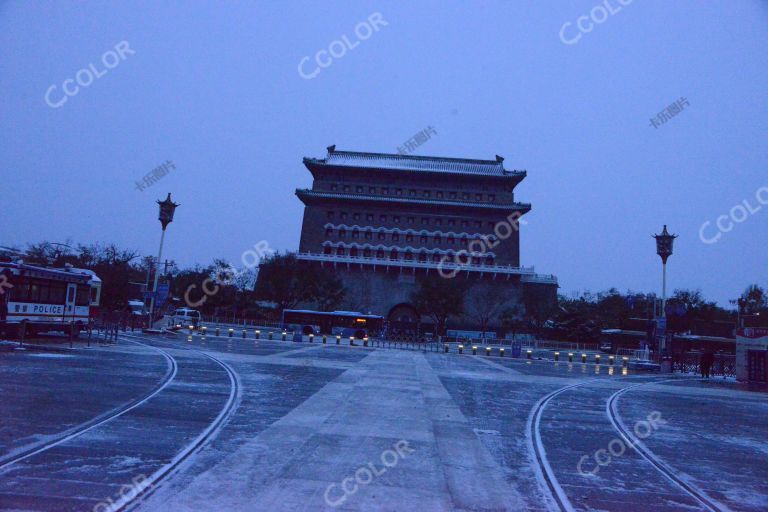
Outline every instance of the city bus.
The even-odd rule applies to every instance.
[[[0,262],[0,280],[2,287],[0,298],[0,329],[10,336],[32,336],[40,332],[59,331],[76,336],[87,327],[99,304],[101,291],[101,280],[91,270],[77,269],[70,266],[63,268],[49,268],[20,263]]]
[[[348,311],[323,312],[308,310],[291,310],[287,309],[282,311],[281,320],[281,327],[301,332],[305,334],[325,334],[351,336],[361,338],[365,336],[378,336],[382,329],[385,319],[381,316]]]

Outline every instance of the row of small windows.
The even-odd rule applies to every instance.
[[[358,239],[373,240],[375,235],[375,239],[379,241],[388,241],[398,242],[402,239],[407,242],[413,242],[418,239],[418,243],[425,244],[431,242],[435,244],[441,244],[445,239],[445,243],[450,245],[458,243],[467,248],[470,239],[464,236],[458,238],[452,235],[444,237],[438,234],[430,236],[426,235],[403,234],[397,233],[374,232],[370,230],[361,231],[353,228],[350,233],[351,239]],[[327,228],[325,234],[327,238],[333,237],[335,230],[339,239],[345,239],[348,233],[346,229],[337,229]],[[496,238],[490,235],[489,239],[493,240]]]
[[[343,247],[332,248],[327,245],[324,249],[324,255],[331,255],[346,256],[347,254],[352,257],[374,257],[378,259],[383,259],[428,262],[429,261],[437,263],[446,258],[447,256],[435,253],[430,255],[422,252],[414,254],[412,251],[401,251],[397,249],[392,249],[388,251],[381,249],[373,250],[369,248],[359,249],[355,247],[349,248],[348,250]],[[464,257],[470,259],[472,264],[483,264],[494,265],[494,257],[490,255],[482,256]],[[449,261],[454,261],[454,254],[448,254]],[[464,261],[459,262],[464,263]]]
[[[416,198],[432,198],[433,191],[412,189],[406,190],[399,188],[382,187],[368,186],[368,194],[375,194],[403,196],[405,195]],[[434,197],[438,199],[444,199],[442,198],[469,200],[473,198],[477,201],[483,201],[484,199],[489,202],[494,202],[497,194],[487,193],[488,194],[463,192],[459,195],[457,191],[450,191],[445,195],[444,191],[434,191]],[[365,187],[360,185],[354,186],[354,191],[359,194],[365,193]],[[348,193],[352,191],[352,185],[342,185],[341,190]],[[331,184],[331,191],[339,191],[339,185],[335,184]]]
[[[483,227],[483,222],[479,220],[472,221],[468,220],[446,219],[445,222],[440,218],[421,217],[418,219],[423,227],[431,225],[438,226],[443,226],[444,224],[449,227],[459,226],[467,228],[472,227],[479,229]],[[396,224],[400,224],[404,219],[407,225],[416,225],[417,219],[415,216],[407,216],[380,214],[378,220],[381,224],[390,221]],[[351,214],[351,219],[355,221],[359,221],[363,219],[363,214],[355,212]],[[350,218],[350,214],[343,211],[339,213],[340,220],[346,220]],[[368,213],[364,217],[367,222],[374,222],[375,217],[374,214]],[[336,212],[332,211],[327,211],[327,219],[332,220],[336,218]],[[493,221],[487,221],[487,227],[492,230],[497,223]]]

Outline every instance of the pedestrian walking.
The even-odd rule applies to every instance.
[[[710,378],[711,374],[711,370],[714,363],[714,354],[710,351],[706,351],[701,355],[700,360],[700,367],[702,378]]]

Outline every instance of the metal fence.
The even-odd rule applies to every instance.
[[[685,354],[683,355],[675,356],[672,361],[672,365],[673,371],[685,373],[701,374],[700,360],[701,354]],[[735,355],[725,354],[716,354],[714,362],[711,369],[712,376],[735,377],[736,369]]]

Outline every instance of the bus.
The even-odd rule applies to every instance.
[[[282,311],[281,320],[281,328],[290,329],[306,334],[325,334],[361,337],[368,336],[377,337],[382,329],[385,319],[381,316],[348,311],[323,312],[308,310],[293,310],[287,309]]]
[[[88,326],[99,305],[101,290],[101,280],[90,270],[76,269],[69,265],[64,268],[52,268],[30,265],[19,262],[0,262],[0,280],[2,287],[0,298],[0,329],[10,336],[33,336],[39,332],[58,331],[77,337],[81,331]]]

